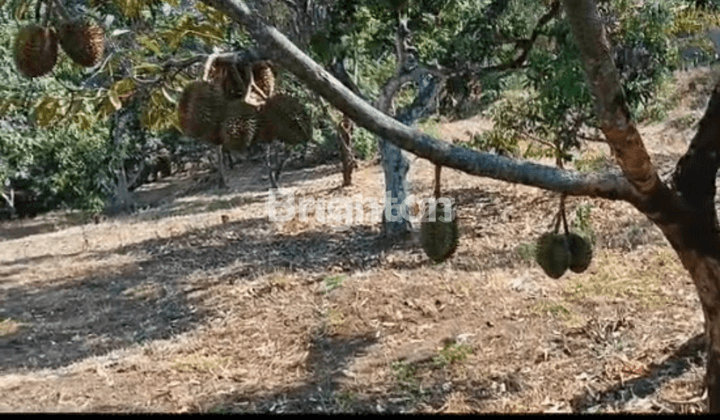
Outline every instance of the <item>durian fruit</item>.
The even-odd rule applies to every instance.
[[[538,240],[536,247],[536,261],[543,269],[548,276],[554,279],[560,278],[566,271],[570,263],[570,254],[565,236],[553,233],[544,233]]]
[[[454,207],[450,207],[447,217],[445,213],[446,203],[438,202],[435,208],[425,216],[421,222],[420,233],[421,246],[428,257],[435,262],[438,263],[445,261],[456,251],[459,243],[459,231],[458,224]]]
[[[299,100],[287,94],[277,94],[267,100],[260,110],[258,135],[255,141],[264,142],[271,142],[275,139],[278,139],[289,145],[294,145],[306,142],[312,139],[313,130],[312,121]]]
[[[103,56],[105,45],[104,31],[101,26],[81,20],[62,23],[59,28],[59,36],[60,44],[64,52],[76,63],[85,67],[91,67],[97,64]]]
[[[262,62],[255,63],[252,68],[253,78],[255,83],[258,87],[262,91],[266,98],[272,97],[274,93],[275,81],[275,75],[269,61],[260,61]]]
[[[220,135],[223,145],[227,148],[233,150],[243,150],[249,146],[257,131],[258,119],[258,115],[256,109],[252,106],[246,103],[241,99],[237,99],[228,103],[226,114],[220,126]]]
[[[201,81],[195,81],[186,86],[181,96],[178,106],[180,125],[185,135],[197,139],[219,144],[221,140],[219,134],[220,123],[225,115],[226,102],[220,90],[215,86],[207,82]]]
[[[242,97],[245,91],[245,83],[242,79],[242,68],[237,68],[233,69],[234,64],[227,62],[215,60],[208,74],[208,81],[216,86],[220,89],[227,100],[237,99]]]
[[[44,27],[34,24],[21,27],[16,37],[14,47],[14,57],[16,66],[20,73],[29,78],[38,77],[49,73],[53,68],[57,61],[58,40],[55,30],[51,27]]]
[[[574,233],[568,233],[566,236],[566,240],[570,254],[569,263],[569,267],[573,272],[580,273],[584,272],[588,267],[592,259],[592,248],[589,242],[584,238]]]

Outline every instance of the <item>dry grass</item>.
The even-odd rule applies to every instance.
[[[280,224],[270,223],[265,206],[267,182],[261,179],[262,168],[249,166],[234,170],[230,193],[190,193],[198,181],[177,177],[161,192],[147,192],[164,203],[131,217],[86,226],[61,222],[61,214],[5,224],[0,259],[0,411],[195,412],[416,412],[420,413],[535,412],[696,412],[705,408],[700,396],[705,357],[701,349],[702,314],[693,284],[660,233],[628,204],[588,199],[568,199],[572,223],[577,208],[587,208],[597,242],[594,261],[584,274],[569,273],[557,281],[547,278],[530,259],[533,241],[549,227],[557,206],[557,195],[521,186],[480,179],[448,169],[443,174],[447,194],[457,199],[463,236],[457,254],[445,264],[432,265],[414,242],[390,247],[379,238],[378,221],[368,220],[342,232],[312,218]],[[354,177],[354,186],[340,191],[340,169],[327,167],[289,172],[283,183],[307,197],[382,197],[382,168],[364,163]],[[430,195],[434,167],[418,159],[409,174],[416,195]],[[655,159],[672,162],[682,150],[647,133],[648,144],[664,147]],[[474,121],[439,127],[449,137],[488,123]],[[607,161],[608,152],[597,146],[592,153]]]

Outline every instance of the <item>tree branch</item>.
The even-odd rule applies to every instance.
[[[699,209],[698,215],[707,219],[705,225],[714,226],[717,231],[717,218],[714,199],[716,192],[715,180],[720,163],[720,82],[718,82],[713,91],[706,112],[700,121],[699,128],[686,153],[678,162],[673,178],[674,188],[681,194],[683,199],[692,207]]]
[[[612,58],[610,45],[594,1],[563,0],[574,36],[582,56],[591,90],[596,97],[596,111],[601,128],[623,172],[632,184],[644,195],[649,196],[664,187],[652,163],[638,131],[631,120],[620,82],[619,75]]]
[[[558,15],[560,10],[560,1],[557,0],[552,3],[550,10],[540,18],[529,39],[517,41],[516,46],[521,46],[522,51],[518,58],[512,62],[510,68],[519,68],[526,60],[533,45],[540,34],[541,28],[547,24],[550,20]]]

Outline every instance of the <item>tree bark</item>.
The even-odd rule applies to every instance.
[[[708,357],[706,379],[709,399],[708,406],[710,412],[720,412],[720,238],[714,201],[716,189],[715,178],[719,165],[718,150],[720,146],[720,82],[716,86],[698,132],[685,155],[679,161],[674,175],[672,189],[661,182],[634,124],[630,119],[617,72],[611,57],[609,44],[593,0],[564,0],[564,4],[585,65],[587,76],[596,99],[596,109],[603,132],[625,176],[643,198],[635,205],[659,227],[677,253],[683,265],[689,272],[697,288],[705,317],[705,328],[708,345]]]
[[[354,129],[354,124],[350,118],[346,114],[338,125],[337,129],[340,141],[340,149],[342,157],[343,173],[343,187],[352,185],[352,174],[357,165],[353,149],[352,137]]]

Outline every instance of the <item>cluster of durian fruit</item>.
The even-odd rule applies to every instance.
[[[312,121],[299,100],[289,94],[275,93],[275,75],[271,64],[265,60],[249,65],[215,61],[205,79],[188,84],[183,91],[178,107],[180,125],[185,135],[233,150],[242,151],[255,142],[269,143],[276,139],[282,140],[286,144],[292,145],[307,141],[312,138]]]
[[[15,39],[14,48],[14,58],[17,69],[24,76],[30,78],[39,77],[50,73],[56,64],[58,56],[58,44],[66,54],[76,63],[84,67],[93,67],[99,62],[103,55],[105,47],[105,35],[102,27],[83,19],[73,20],[66,20],[60,17],[60,23],[56,25],[45,25],[34,23],[21,27]]]
[[[537,263],[541,266],[546,274],[553,279],[558,279],[569,269],[576,273],[581,273],[585,271],[591,263],[592,257],[592,247],[588,241],[580,235],[568,232],[563,234],[549,232],[542,235],[537,241],[535,258]]]

